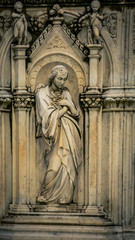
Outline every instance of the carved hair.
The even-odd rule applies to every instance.
[[[23,8],[23,3],[19,1],[18,1],[14,4],[14,8],[15,10],[18,6]]]
[[[96,7],[99,9],[101,5],[99,1],[97,0],[93,0],[91,3],[91,8]]]
[[[66,75],[67,78],[68,76],[68,71],[65,66],[61,65],[56,65],[56,66],[52,68],[51,73],[48,77],[49,81],[49,85],[51,85],[54,79],[57,75],[58,72],[62,74],[62,75]]]

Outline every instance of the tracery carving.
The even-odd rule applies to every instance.
[[[55,49],[56,48],[67,49],[67,46],[62,40],[59,36],[55,36],[49,44],[48,46],[47,44],[47,49],[51,49],[54,48]]]

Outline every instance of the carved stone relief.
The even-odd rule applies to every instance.
[[[115,13],[109,14],[105,13],[105,16],[103,20],[103,26],[109,33],[115,44],[117,43],[117,14]]]
[[[0,12],[0,34],[2,46],[0,50],[0,126],[2,130],[0,136],[0,189],[1,193],[0,212],[3,224],[0,228],[0,238],[7,239],[6,232],[14,239],[18,237],[29,238],[36,240],[37,234],[39,238],[51,239],[55,238],[54,229],[61,239],[75,238],[80,239],[115,239],[128,239],[125,233],[126,225],[133,224],[135,204],[134,200],[135,192],[134,188],[135,172],[134,168],[135,140],[134,130],[135,126],[135,92],[134,81],[128,82],[128,69],[127,65],[129,49],[134,52],[134,36],[130,32],[131,47],[127,38],[129,30],[125,31],[132,18],[134,26],[134,9],[130,15],[130,6],[127,1],[109,1],[57,0],[23,0],[24,10],[22,3],[15,3],[11,0],[3,0],[3,6],[10,9],[6,17],[7,10]],[[10,16],[15,20],[12,25]],[[17,230],[21,226],[25,231]],[[17,4],[21,9],[16,8]],[[6,6],[7,2],[11,6]]]
[[[12,20],[10,14],[10,12],[8,11],[4,11],[6,12],[0,12],[0,40],[1,42],[2,38],[8,29],[10,28]]]
[[[43,136],[48,145],[48,150],[45,150],[45,158],[47,169],[45,179],[41,187],[40,193],[37,199],[38,202],[43,202],[47,203],[49,202],[63,204],[71,203],[73,200],[73,198],[78,169],[81,163],[82,159],[81,155],[81,151],[79,127],[75,119],[79,117],[79,112],[72,101],[70,93],[68,89],[64,88],[65,81],[68,81],[68,71],[64,66],[60,65],[56,65],[52,70],[49,78],[50,84],[46,87],[39,87],[36,93],[37,112],[37,116],[38,124],[42,124],[42,128]]]

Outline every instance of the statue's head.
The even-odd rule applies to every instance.
[[[52,68],[51,73],[48,78],[49,78],[49,85],[52,85],[53,81],[57,81],[60,82],[58,81],[62,82],[58,85],[61,85],[63,82],[63,86],[68,77],[68,71],[65,66],[61,65],[56,65],[56,66]]]
[[[98,11],[98,10],[100,7],[101,6],[99,1],[97,0],[93,0],[91,3],[91,7],[94,12]]]
[[[19,1],[17,1],[14,5],[14,9],[19,13],[21,13],[23,8],[23,3]]]

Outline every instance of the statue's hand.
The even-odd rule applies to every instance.
[[[60,111],[59,109],[58,116],[58,120],[67,112],[68,108],[67,107],[63,107]]]
[[[70,104],[69,103],[66,99],[62,99],[64,100],[60,100],[58,103],[58,105],[62,106],[69,107]]]

